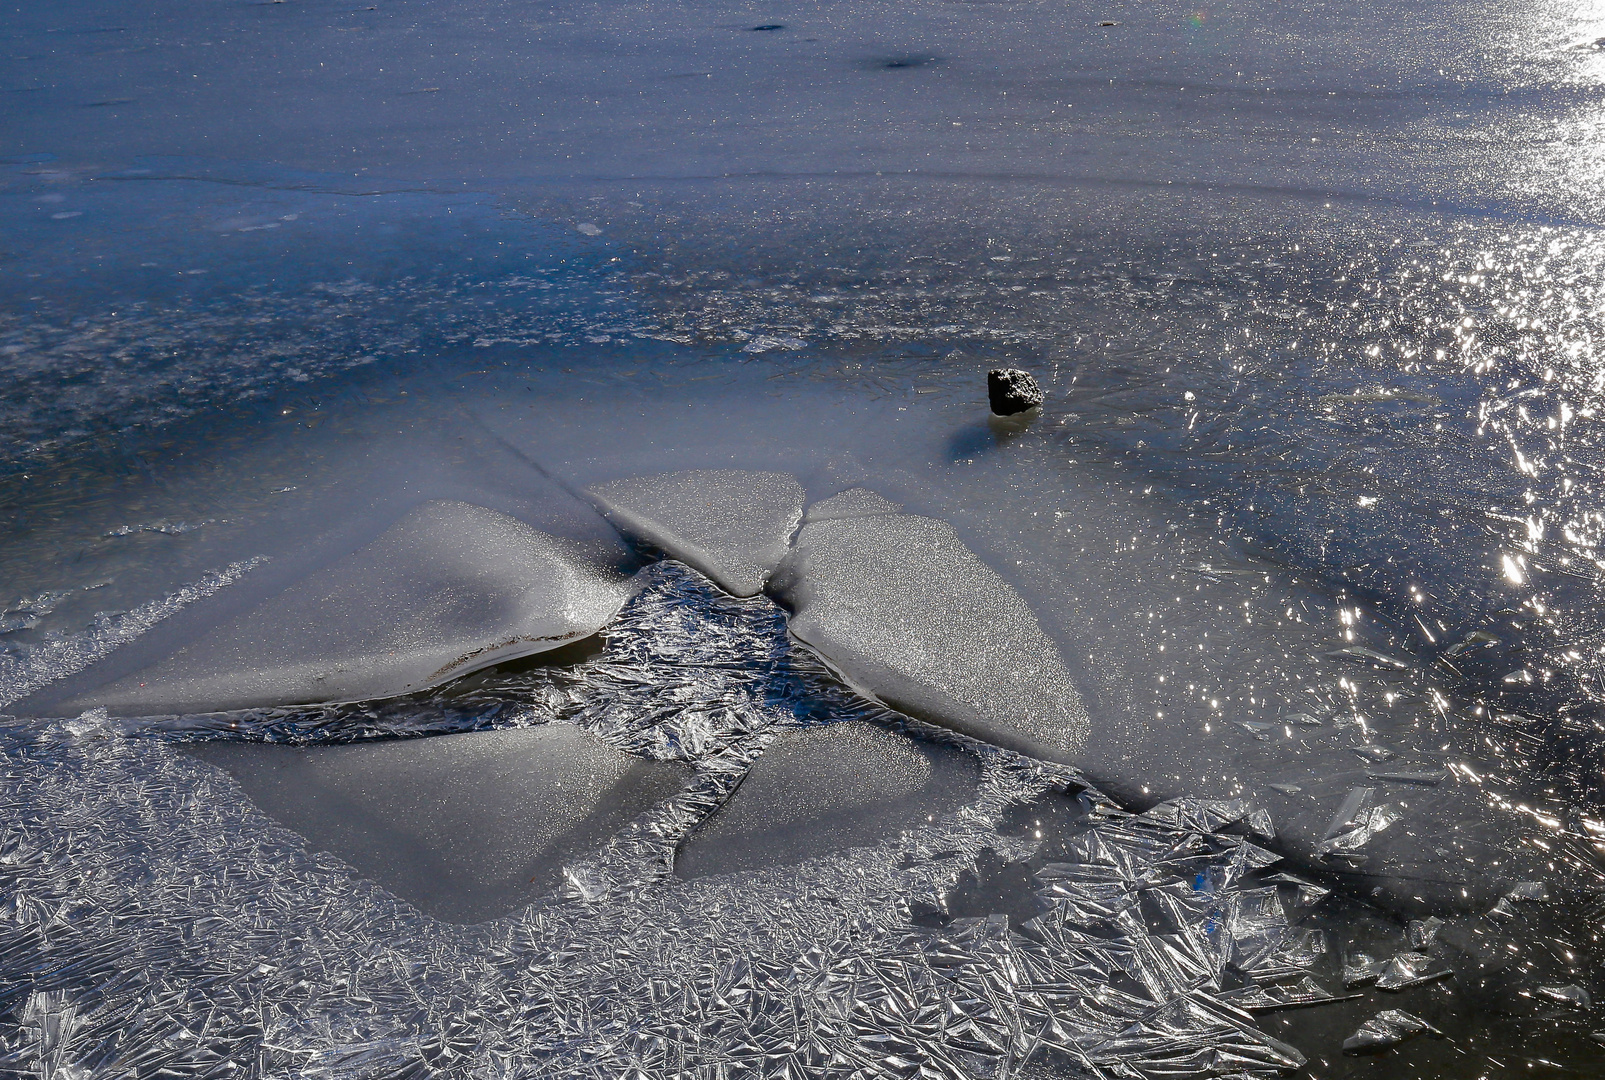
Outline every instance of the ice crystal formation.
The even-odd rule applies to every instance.
[[[1263,813],[1241,804],[1175,801],[1136,817],[1113,808],[1074,773],[902,717],[850,694],[784,633],[784,614],[768,599],[732,599],[678,563],[648,570],[597,654],[578,662],[481,676],[479,684],[384,702],[127,720],[11,721],[2,797],[11,823],[0,857],[7,903],[0,926],[6,1009],[19,1018],[2,1066],[72,1077],[279,1075],[343,1077],[1014,1076],[1028,1060],[1057,1061],[1094,1078],[1161,1077],[1194,1070],[1268,1076],[1300,1063],[1300,1053],[1259,1030],[1239,986],[1286,998],[1324,957],[1324,942],[1287,915],[1299,887],[1264,875],[1276,859],[1250,836],[1272,828]],[[448,732],[525,729],[573,724],[601,742],[650,760],[684,762],[689,779],[598,846],[571,859],[556,890],[490,921],[468,925],[437,920],[261,813],[230,777],[185,750],[199,741],[357,747],[378,736],[433,740]],[[937,814],[803,861],[690,879],[674,874],[675,851],[705,822],[739,811],[743,780],[769,744],[832,725],[859,725],[840,747],[902,770],[881,794],[894,802],[928,782],[930,751],[974,761],[967,798]],[[1035,872],[1034,915],[943,916],[955,884],[985,851],[1028,860],[1038,841],[1004,826],[1010,814],[1054,799],[1075,809],[1064,854]],[[822,802],[861,794],[819,791]]]

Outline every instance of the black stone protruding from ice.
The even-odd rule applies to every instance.
[[[614,618],[628,595],[628,579],[616,570],[595,565],[565,543],[497,511],[450,500],[434,500],[415,507],[374,541],[317,572],[157,664],[67,705],[74,708],[105,707],[116,715],[147,715],[384,698],[429,688],[489,665],[554,649],[594,634]]]
[[[256,743],[204,743],[185,747],[190,753],[230,774],[259,809],[426,913],[448,921],[469,923],[502,916],[559,887],[563,862],[603,842],[637,816],[681,789],[691,770],[681,763],[652,762],[615,750],[573,725],[553,723],[532,727],[308,748]]]
[[[629,478],[593,486],[587,490],[606,515],[622,530],[702,572],[730,594],[740,597],[757,596],[786,553],[788,543],[802,517],[805,494],[801,483],[790,474],[730,469],[686,471]]]
[[[793,636],[816,650],[850,683],[900,711],[1033,756],[1068,762],[1083,748],[1089,731],[1089,717],[1057,649],[1021,596],[968,548],[946,522],[914,515],[883,514],[811,521],[799,531],[792,555],[776,574],[770,590],[795,612],[788,625]]]
[[[1020,413],[1041,405],[1045,395],[1031,374],[1023,369],[992,369],[988,374],[988,392],[991,410],[995,414],[1006,416]]]

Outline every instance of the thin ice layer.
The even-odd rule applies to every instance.
[[[794,555],[774,583],[776,594],[794,610],[789,629],[800,640],[815,648],[853,683],[899,709],[1000,745],[1050,759],[1067,760],[1085,744],[1090,720],[1058,652],[1021,596],[965,546],[947,523],[915,515],[882,515],[810,522],[798,534]]]
[[[562,858],[593,848],[681,787],[691,770],[675,762],[655,763],[620,752],[569,724],[541,726],[309,748],[255,743],[203,743],[190,751],[229,773],[262,811],[306,837],[310,847],[331,853],[430,915],[456,922],[476,922],[504,914],[553,890],[560,881]]]
[[[260,564],[260,557],[236,562],[218,571],[211,571],[167,597],[143,604],[131,611],[99,621],[87,632],[58,637],[39,647],[0,656],[0,707],[7,706],[47,685],[82,670],[188,605],[214,594]]]
[[[934,746],[861,720],[784,731],[765,749],[729,800],[690,836],[676,856],[676,871],[685,878],[762,866],[795,863],[818,854],[870,844],[959,808],[974,797],[979,779],[975,758],[952,749]]]
[[[786,553],[787,544],[801,519],[805,493],[797,478],[783,473],[722,469],[694,470],[619,480],[590,487],[589,492],[618,527],[702,571],[734,596],[752,596],[758,594]]]
[[[456,501],[436,499],[416,507],[374,541],[148,669],[73,703],[69,707],[103,706],[119,714],[144,715],[386,697],[423,689],[496,662],[549,650],[596,632],[615,615],[628,595],[627,578],[577,557],[569,546],[501,513]]]

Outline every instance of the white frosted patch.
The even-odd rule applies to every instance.
[[[851,682],[902,710],[1015,750],[1061,760],[1074,756],[1086,742],[1089,718],[1056,648],[1020,595],[964,545],[947,523],[914,515],[883,515],[811,522],[798,533],[794,555],[776,577],[773,591],[795,611],[788,625],[792,634],[818,651]]]
[[[805,521],[809,522],[850,517],[857,517],[899,513],[903,507],[865,488],[859,487],[847,490],[811,505],[805,515]]]
[[[430,687],[493,663],[553,649],[595,632],[613,618],[628,595],[627,578],[578,558],[567,545],[499,512],[448,499],[420,504],[370,544],[328,566],[157,664],[70,705],[104,705],[116,713],[137,715],[388,697]]]
[[[687,471],[632,478],[593,486],[588,490],[619,528],[698,569],[734,596],[756,596],[785,555],[788,541],[801,520],[805,494],[797,478],[784,473],[721,469]]]
[[[561,877],[561,860],[602,842],[656,802],[677,793],[692,771],[681,763],[655,763],[620,752],[572,725],[548,724],[532,727],[308,748],[250,743],[213,743],[191,748],[191,752],[231,774],[262,811],[307,837],[312,848],[329,852],[429,914],[452,921],[471,922],[499,916],[553,890]]]

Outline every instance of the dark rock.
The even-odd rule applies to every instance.
[[[991,411],[999,415],[1013,415],[1041,405],[1044,400],[1044,394],[1030,373],[1020,369],[994,369],[988,372],[988,388]]]

